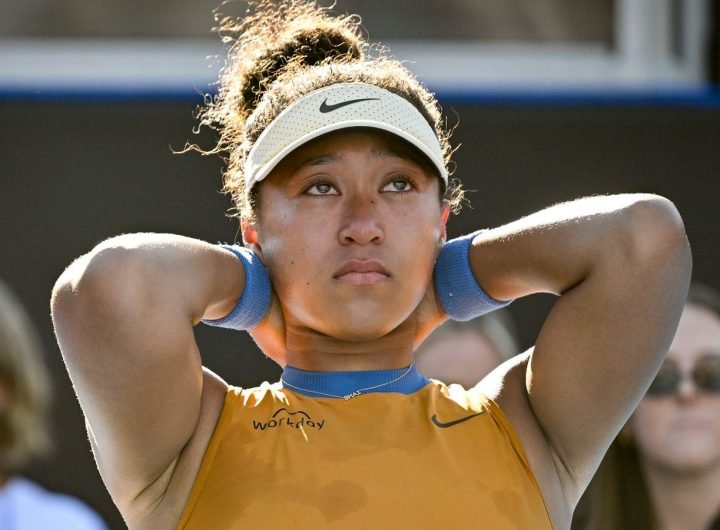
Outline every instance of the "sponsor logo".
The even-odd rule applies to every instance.
[[[292,412],[285,408],[279,408],[268,421],[260,421],[252,420],[253,428],[261,431],[270,430],[278,428],[283,428],[300,429],[304,427],[313,429],[322,430],[325,424],[325,419],[320,420],[314,419],[307,413],[301,410]]]
[[[442,422],[438,419],[436,415],[433,415],[431,419],[436,426],[440,428],[448,428],[456,425],[466,421],[482,414],[483,411],[455,420],[447,422]]]
[[[381,98],[361,98],[357,99],[349,100],[333,104],[328,104],[326,99],[322,102],[319,108],[321,113],[328,113],[343,107],[357,103],[365,101],[375,100],[379,100]]]

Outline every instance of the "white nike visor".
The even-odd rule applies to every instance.
[[[244,168],[244,176],[248,192],[258,182],[262,181],[277,165],[289,153],[311,140],[334,131],[349,128],[364,127],[378,129],[391,133],[407,141],[425,155],[437,170],[447,186],[448,174],[439,140],[431,127],[416,107],[402,97],[381,88],[363,83],[344,83],[324,87],[306,94],[285,108],[260,135],[248,154]]]

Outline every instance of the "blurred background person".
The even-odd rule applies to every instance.
[[[415,352],[415,359],[420,372],[431,378],[440,380],[448,384],[457,383],[467,389],[471,388],[502,362],[519,353],[515,325],[505,308],[466,322],[454,321],[446,321],[428,337]]]
[[[610,449],[576,509],[572,530],[720,530],[720,291],[696,283],[691,289],[676,335],[660,371],[636,411]]]
[[[50,395],[49,378],[41,356],[40,341],[23,307],[4,282],[0,281],[0,530],[105,530],[106,526],[97,514],[80,501],[69,496],[51,492],[19,474],[30,461],[47,454],[51,446],[45,422]]]

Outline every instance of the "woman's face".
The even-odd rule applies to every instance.
[[[244,234],[246,241],[256,242],[269,271],[281,304],[288,329],[307,329],[342,340],[359,341],[382,337],[410,318],[425,294],[432,277],[433,263],[445,237],[446,207],[440,202],[438,178],[402,141],[386,134],[361,131],[345,131],[320,138],[294,151],[259,185],[257,203],[258,225]]]
[[[644,398],[631,419],[630,425],[640,451],[647,464],[658,466],[670,472],[690,472],[711,466],[720,466],[720,393],[700,390],[690,375],[697,362],[720,361],[720,318],[713,312],[700,306],[687,305],[682,315],[677,332],[670,349],[666,363],[674,363],[683,375],[676,392],[666,395],[654,396],[650,394]]]

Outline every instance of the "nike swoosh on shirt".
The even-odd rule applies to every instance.
[[[357,99],[349,100],[333,104],[328,104],[326,99],[322,102],[319,108],[321,113],[328,113],[338,109],[345,106],[364,101],[374,100],[378,100],[381,98],[361,98]]]
[[[456,420],[445,423],[438,420],[436,415],[433,415],[431,419],[436,426],[440,428],[448,428],[473,418],[482,414],[484,411],[479,412]]]

